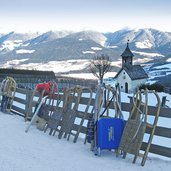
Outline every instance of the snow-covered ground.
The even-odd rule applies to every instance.
[[[65,139],[58,139],[57,134],[54,136],[49,136],[48,133],[44,133],[40,131],[34,126],[30,128],[28,133],[25,133],[25,130],[29,123],[24,121],[24,118],[16,115],[11,115],[0,112],[0,167],[0,171],[58,171],[97,171],[126,171],[124,170],[131,171],[162,171],[171,170],[171,159],[153,155],[149,154],[148,158],[144,167],[140,167],[141,158],[138,158],[136,164],[132,164],[133,156],[129,155],[124,159],[118,157],[111,151],[107,151],[103,150],[100,157],[94,155],[90,150],[90,144],[84,144],[84,139],[82,135],[77,141],[77,143],[72,143],[72,138],[68,141]],[[160,141],[161,145],[167,144],[169,147],[171,143],[171,139],[156,139],[156,144]],[[122,95],[122,101],[127,102],[129,99],[124,92]],[[150,105],[155,105],[154,97],[150,96],[149,103],[150,101]],[[171,105],[171,96],[168,96],[168,100],[167,105]],[[167,95],[163,93],[159,93],[160,97]],[[165,126],[170,124],[167,120],[168,124],[164,121],[161,123],[166,123]]]
[[[117,158],[113,152],[109,151],[103,151],[100,157],[95,156],[90,150],[90,145],[88,144],[85,145],[83,139],[79,138],[75,145],[72,141],[68,141],[65,139],[58,139],[57,136],[49,136],[48,133],[44,133],[40,131],[33,126],[30,129],[28,133],[24,131],[29,122],[25,123],[24,118],[15,115],[11,115],[0,113],[0,138],[1,142],[0,149],[0,170],[3,171],[61,171],[96,171],[94,170],[103,171],[112,171],[116,170],[121,171],[138,171],[136,170],[143,171],[165,171],[171,169],[171,162],[157,158],[152,157],[148,157],[145,167],[140,167],[140,157],[137,161],[135,165],[131,163],[132,159],[131,155],[124,159],[120,157]]]
[[[147,68],[145,68],[148,74],[149,78],[149,80],[152,80],[156,78],[161,77],[167,76],[171,74],[171,63],[170,62],[166,63],[162,65],[156,66],[149,69],[148,70],[148,65]]]

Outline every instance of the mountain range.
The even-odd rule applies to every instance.
[[[143,64],[156,63],[154,64],[166,63],[171,56],[171,32],[164,32],[154,29],[148,28],[150,29],[124,29],[111,33],[103,33],[92,31],[70,32],[72,31],[51,31],[44,33],[28,33],[24,34],[12,32],[8,33],[0,33],[0,67],[14,67],[20,68],[20,66],[28,66],[32,69],[34,69],[35,64],[44,64],[55,61],[78,60],[89,60],[93,59],[96,55],[105,54],[109,56],[112,61],[117,62],[121,61],[121,55],[124,50],[126,46],[127,42],[129,42],[129,46],[134,55],[134,63]],[[118,66],[114,68],[117,70]]]

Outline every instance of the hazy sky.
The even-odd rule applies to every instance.
[[[125,27],[138,28],[154,28],[165,31],[171,31],[171,0],[0,0],[0,31],[4,30],[7,31],[12,30],[16,30],[20,32],[37,31],[60,30],[71,30],[75,31],[84,30],[94,30],[103,32],[114,31],[118,30]]]

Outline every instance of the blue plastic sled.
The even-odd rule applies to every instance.
[[[98,151],[98,155],[100,155],[100,151],[103,149],[107,149],[110,150],[114,149],[118,149],[120,142],[123,131],[124,130],[125,122],[123,119],[115,118],[100,118],[98,122],[97,123],[96,141],[96,143]]]

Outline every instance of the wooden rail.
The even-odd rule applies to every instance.
[[[16,92],[16,96],[14,99],[14,103],[12,107],[12,112],[21,116],[26,117],[26,113],[29,112],[29,117],[31,118],[33,115],[32,111],[29,111],[29,105],[30,99],[32,95],[32,90],[23,89],[17,88]],[[152,144],[149,152],[167,157],[171,158],[171,147],[166,147],[165,145],[153,144]],[[171,138],[171,128],[165,127],[165,125],[161,125],[163,126],[158,126],[156,127],[155,136],[158,136],[164,138]],[[161,118],[170,119],[171,122],[171,108],[165,108],[161,107],[159,118],[159,121]],[[129,112],[131,111],[132,105],[131,103],[122,103],[122,111]],[[90,113],[90,110],[86,117],[86,120],[81,129],[81,133],[86,134],[86,123],[89,117]],[[152,106],[149,106],[149,115],[154,116],[154,115],[156,111],[156,107]],[[82,98],[81,100],[81,104],[85,105],[87,103],[88,99],[86,98]],[[145,149],[147,145],[144,141],[143,144],[141,148],[141,150],[145,150]],[[147,128],[146,130],[146,134],[149,134],[150,132],[150,128]],[[23,104],[24,108],[21,108],[20,105],[14,105],[18,103]],[[75,124],[74,127],[75,131],[76,130],[78,129],[78,125]],[[91,103],[91,107],[93,107],[94,103],[94,98]],[[110,109],[114,109],[113,105],[110,105]],[[25,98],[21,98],[21,97],[18,93],[22,94],[23,97],[25,97]],[[79,118],[83,117],[80,115],[76,117]],[[59,98],[62,99],[62,97],[60,94]],[[54,97],[57,99],[58,96]],[[35,104],[34,102],[33,107]]]

